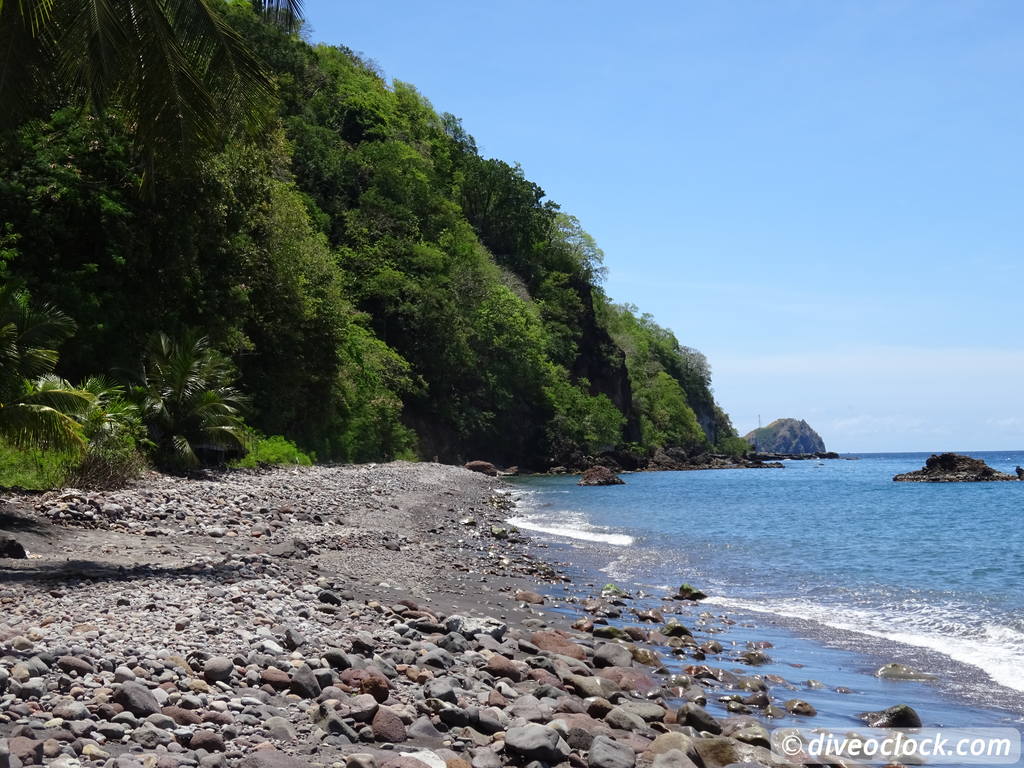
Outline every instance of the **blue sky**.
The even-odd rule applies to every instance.
[[[517,163],[596,238],[606,255],[608,294],[639,306],[710,358],[717,397],[741,432],[780,416],[805,417],[833,449],[847,451],[1024,449],[1024,338],[1020,297],[1024,266],[1018,259],[1024,239],[1024,4],[1016,0],[757,0],[615,3],[598,0],[515,1],[305,0],[312,40],[346,45],[378,63],[386,76],[412,83],[439,109],[459,115],[484,154]]]

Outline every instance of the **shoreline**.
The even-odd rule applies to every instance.
[[[826,683],[831,678],[863,695],[871,706],[880,706],[892,696],[908,698],[908,703],[939,723],[1006,725],[1024,722],[1024,691],[1017,687],[1019,678],[1004,683],[999,676],[1009,663],[993,666],[988,649],[969,647],[966,640],[950,648],[942,646],[942,636],[910,635],[897,622],[886,630],[876,625],[881,616],[864,625],[867,616],[854,609],[846,616],[840,604],[810,600],[799,591],[790,598],[745,587],[721,572],[684,566],[673,575],[676,581],[691,581],[709,592],[710,597],[700,605],[750,628],[743,637],[757,641],[759,632],[781,635],[776,656],[787,664],[800,664],[817,653],[830,658],[820,671]],[[605,507],[593,519],[587,512],[583,495],[566,504],[565,523],[560,526],[551,523],[552,485],[532,487],[528,480],[517,485],[523,497],[518,512],[527,528],[575,565],[575,582],[598,573],[599,579],[650,593],[648,603],[663,599],[674,580],[665,564],[667,544],[651,539],[645,528],[609,522]],[[881,687],[874,673],[881,665],[895,661],[935,675],[935,681]],[[843,727],[855,725],[845,704],[831,701],[818,708],[826,716],[828,704],[835,704],[834,714],[848,719],[828,724]],[[631,509],[630,502],[623,501],[623,515]],[[533,493],[540,493],[538,503],[528,500]]]
[[[514,513],[513,488],[499,480],[451,466],[397,463],[230,472],[200,481],[152,475],[132,489],[107,493],[35,495],[0,505],[4,526],[30,550],[27,560],[0,560],[0,681],[0,735],[24,764],[111,765],[118,768],[350,766],[354,768],[487,768],[538,761],[596,768],[634,768],[673,756],[673,766],[715,768],[737,761],[781,766],[787,762],[768,751],[765,706],[777,707],[772,725],[815,725],[815,718],[780,711],[800,709],[803,695],[793,681],[764,675],[757,655],[772,652],[730,640],[730,619],[697,603],[634,601],[566,582],[578,563],[544,563],[563,549],[517,535],[504,521]]]

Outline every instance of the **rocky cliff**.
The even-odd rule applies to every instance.
[[[806,421],[789,418],[782,418],[774,421],[762,428],[751,431],[743,438],[760,452],[790,454],[821,453],[826,451],[824,442],[820,436]]]

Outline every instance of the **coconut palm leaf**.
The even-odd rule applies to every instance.
[[[189,469],[200,463],[201,448],[245,449],[243,410],[247,401],[232,385],[233,371],[227,361],[210,344],[208,338],[190,335],[174,341],[165,334],[158,334],[151,339],[142,367],[142,382],[133,390],[152,440],[158,447],[158,459],[166,466]]]
[[[0,406],[0,436],[10,444],[23,449],[44,448],[68,452],[78,452],[86,446],[80,425],[73,417],[43,403],[20,402]]]
[[[227,132],[239,125],[255,132],[265,128],[272,115],[267,106],[274,87],[269,74],[242,39],[219,12],[216,0],[47,0],[0,0],[0,119],[0,128],[11,127],[48,107],[41,94],[71,91],[100,116],[111,103],[126,109],[135,129],[136,146],[149,167],[148,180],[156,162],[188,161],[195,148],[215,146]],[[302,11],[301,0],[279,0],[255,3],[270,20],[290,28],[298,24]]]

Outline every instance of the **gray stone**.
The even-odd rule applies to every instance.
[[[524,726],[511,728],[506,732],[505,745],[512,753],[528,760],[536,760],[553,765],[561,762],[567,758],[570,752],[569,747],[554,729],[544,725],[530,723]]]
[[[220,681],[226,683],[230,682],[231,676],[234,669],[233,662],[228,658],[221,656],[213,656],[204,663],[203,676],[207,683],[212,683]]]
[[[282,741],[291,741],[295,739],[295,732],[289,721],[283,717],[276,716],[266,719],[263,724],[265,729],[270,737]]]
[[[644,720],[637,715],[629,713],[621,707],[615,706],[605,715],[604,720],[609,726],[623,730],[630,731],[636,731],[643,730],[645,726]]]
[[[634,768],[635,762],[635,754],[632,748],[625,744],[618,743],[608,736],[603,734],[597,734],[591,744],[588,756],[588,768]]]
[[[676,718],[678,724],[691,726],[699,731],[704,731],[716,735],[721,733],[722,727],[720,723],[702,707],[694,703],[689,702],[679,709]]]
[[[450,678],[444,677],[431,679],[424,687],[424,696],[427,698],[434,698],[449,702],[453,704],[457,704],[456,686]]]
[[[62,670],[69,673],[74,672],[81,676],[96,672],[94,667],[88,660],[73,656],[61,656],[57,661],[57,666]]]
[[[311,668],[307,665],[303,664],[295,669],[291,676],[290,691],[302,698],[309,699],[314,699],[319,696],[322,690]]]
[[[166,745],[176,740],[170,732],[157,728],[147,723],[148,724],[134,730],[131,735],[130,739],[146,749],[154,749],[160,745]]]
[[[127,711],[135,715],[143,717],[160,712],[160,707],[154,695],[146,686],[134,681],[128,681],[121,684],[120,688],[113,697],[114,702],[119,704]]]
[[[54,716],[68,721],[83,720],[89,718],[90,714],[88,708],[81,702],[72,700],[68,700],[60,703],[53,707],[52,712]]]
[[[450,632],[458,632],[469,640],[479,634],[489,635],[498,641],[502,640],[508,628],[507,624],[490,617],[481,618],[465,617],[458,615],[452,615],[445,622],[446,629]]]
[[[594,654],[594,665],[597,667],[627,667],[632,665],[632,656],[628,648],[622,645],[615,643],[604,643],[598,646]]]
[[[663,707],[653,702],[637,700],[621,700],[618,706],[625,711],[641,718],[645,721],[651,722],[662,721],[667,714],[667,710]]]

